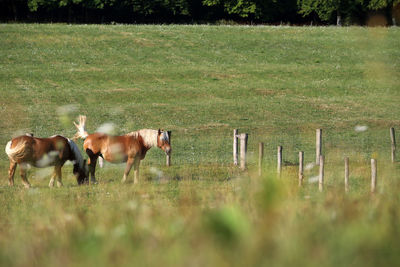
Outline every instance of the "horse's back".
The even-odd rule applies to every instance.
[[[64,137],[59,135],[55,135],[47,138],[39,138],[33,137],[34,141],[35,150],[40,154],[49,152],[50,151],[57,151],[61,153],[66,153],[69,151],[68,140],[68,139]]]
[[[48,138],[41,138],[33,137],[33,135],[22,135],[12,139],[10,147],[11,153],[8,153],[11,160],[13,158],[13,154],[19,156],[14,156],[13,160],[19,163],[26,162],[33,163],[39,160],[46,154],[52,151],[57,151],[60,158],[69,154],[68,139],[64,137],[59,135]],[[13,149],[19,151],[12,152]]]
[[[126,161],[128,157],[134,157],[142,151],[139,140],[135,139],[128,135],[116,136],[112,136],[102,133],[95,133],[89,135],[84,142],[84,148],[87,153],[89,149],[91,153],[98,155],[102,155],[105,160],[112,162],[120,162]]]

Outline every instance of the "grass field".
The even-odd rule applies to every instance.
[[[72,121],[80,114],[88,115],[88,132],[93,132],[105,123],[113,123],[115,135],[143,128],[161,128],[172,130],[173,166],[165,167],[165,156],[159,149],[151,149],[142,164],[140,185],[120,185],[124,165],[110,165],[98,170],[99,185],[78,187],[71,174],[71,165],[63,169],[64,188],[49,190],[47,186],[51,169],[30,169],[28,178],[34,188],[24,191],[17,172],[15,189],[7,186],[8,161],[5,152],[0,154],[0,265],[23,266],[151,265],[228,266],[234,265],[379,266],[395,265],[400,261],[399,164],[390,164],[389,127],[400,128],[400,32],[399,28],[323,27],[162,26],[0,24],[0,144],[5,145],[12,136],[27,132],[43,137],[58,134],[72,137],[75,131]],[[305,163],[314,161],[315,128],[322,128],[326,161],[326,188],[321,194],[313,182],[298,189],[296,167],[298,151],[305,150]],[[232,166],[232,131],[235,127],[249,134],[249,171],[241,172]],[[369,160],[372,156],[378,160],[378,193],[369,195]],[[258,142],[265,142],[265,174],[260,179],[255,172]],[[283,145],[286,166],[280,180],[274,174],[276,148]],[[343,156],[350,156],[351,191],[343,194]],[[307,179],[317,174],[317,167],[306,172]],[[367,126],[367,131],[355,132],[355,126]]]

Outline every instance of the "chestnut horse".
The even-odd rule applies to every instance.
[[[73,161],[73,172],[77,179],[78,184],[82,184],[85,180],[88,174],[87,166],[76,144],[71,140],[60,135],[56,135],[49,138],[37,138],[30,134],[26,134],[15,138],[8,142],[5,149],[10,161],[9,174],[9,185],[14,186],[14,174],[18,163],[20,166],[20,172],[23,184],[26,188],[30,188],[30,184],[27,179],[26,174],[27,165],[31,165],[37,167],[43,167],[54,166],[54,170],[48,187],[54,187],[54,180],[57,176],[57,185],[58,187],[62,186],[61,168],[67,160]]]
[[[79,124],[74,123],[74,124],[78,130],[74,138],[80,138],[84,139],[84,149],[89,157],[88,161],[90,174],[91,178],[91,182],[96,182],[95,173],[97,159],[100,157],[111,163],[117,163],[126,162],[126,166],[122,180],[123,184],[126,180],[132,167],[134,168],[134,184],[138,183],[139,175],[139,169],[140,161],[144,159],[147,152],[151,147],[158,147],[164,151],[168,156],[171,152],[171,147],[169,141],[169,135],[167,131],[144,129],[133,132],[120,136],[111,136],[104,133],[98,133],[88,134],[85,128],[86,116],[79,116]]]

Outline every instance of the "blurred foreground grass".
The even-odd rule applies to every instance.
[[[318,193],[317,184],[305,184],[303,188],[298,188],[296,179],[287,168],[283,176],[279,178],[267,168],[262,177],[255,176],[252,171],[240,174],[235,170],[215,168],[215,173],[223,173],[228,179],[181,179],[173,178],[175,170],[166,169],[162,179],[144,180],[136,186],[131,184],[121,185],[113,181],[105,181],[93,186],[76,186],[68,183],[64,188],[50,190],[43,185],[26,191],[20,187],[0,189],[0,248],[0,266],[123,266],[127,265],[156,266],[231,266],[255,265],[295,266],[336,266],[341,265],[364,266],[396,266],[400,259],[398,251],[400,241],[399,181],[398,176],[399,166],[381,166],[377,193],[373,196],[369,192],[368,178],[357,178],[352,176],[350,193],[344,194],[343,184],[333,183],[332,179],[340,179],[339,168],[327,170],[327,185],[323,193]]]

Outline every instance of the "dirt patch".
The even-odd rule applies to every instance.
[[[230,79],[241,78],[245,76],[242,74],[234,74],[218,73],[213,73],[209,75],[211,78],[218,79]]]
[[[258,95],[267,96],[286,95],[285,94],[285,93],[280,90],[276,90],[263,88],[259,88],[255,89],[255,91]]]
[[[229,124],[224,123],[212,122],[210,123],[209,123],[202,125],[198,127],[196,127],[196,129],[203,130],[205,130],[215,128],[222,128],[229,127]]]

